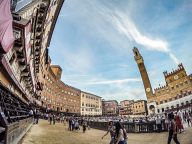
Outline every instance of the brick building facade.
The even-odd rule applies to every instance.
[[[121,105],[120,110],[119,112],[121,116],[136,115],[146,115],[148,114],[147,107],[147,101],[143,100],[136,100],[138,101],[130,100],[123,100],[125,101],[121,101],[120,104]]]
[[[103,100],[102,103],[102,109],[103,115],[110,116],[114,116],[119,115],[118,102],[115,100],[109,100],[107,101]]]
[[[43,107],[57,111],[62,112],[74,114],[80,114],[80,97],[81,91],[78,89],[73,87],[66,84],[60,80],[62,72],[62,70],[59,66],[55,65],[51,66],[50,66],[47,72],[42,81],[43,83],[43,89],[41,93],[41,102]]]

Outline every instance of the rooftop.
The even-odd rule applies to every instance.
[[[81,92],[86,94],[95,96],[96,97],[103,98],[101,97],[96,95],[88,92],[81,91]]]

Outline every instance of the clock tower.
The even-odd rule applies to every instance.
[[[145,90],[145,92],[148,100],[149,99],[153,96],[153,93],[150,81],[148,75],[148,74],[145,67],[143,58],[140,53],[138,49],[135,47],[134,46],[133,51],[135,60],[137,63],[141,76]]]

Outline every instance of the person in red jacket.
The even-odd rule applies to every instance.
[[[184,127],[183,126],[181,117],[177,114],[179,113],[176,113],[175,117],[175,121],[178,128],[179,132],[180,133],[184,131]]]

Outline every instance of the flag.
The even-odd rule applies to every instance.
[[[12,48],[14,41],[13,28],[12,24],[13,20],[10,8],[10,0],[1,0],[0,3],[0,51],[4,53],[6,53]]]

